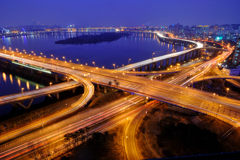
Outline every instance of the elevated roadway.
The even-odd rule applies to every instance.
[[[26,108],[25,109],[30,107],[31,103],[28,104],[28,106],[23,105],[22,103],[24,100],[31,99],[30,103],[31,102],[32,102],[34,98],[41,97],[45,95],[52,94],[57,94],[57,98],[58,97],[58,93],[66,90],[70,90],[82,85],[75,81],[69,81],[71,82],[66,82],[50,86],[49,86],[42,88],[34,90],[24,92],[20,93],[3,96],[0,97],[0,105],[4,105],[10,103],[18,104],[24,108]]]
[[[202,43],[190,40],[183,39],[179,39],[170,37],[166,37],[162,34],[158,32],[154,32],[158,37],[163,39],[178,40],[184,41],[190,43],[196,44],[196,47],[191,49],[186,50],[173,53],[167,54],[165,55],[152,58],[146,60],[131,64],[121,67],[117,68],[116,70],[122,71],[127,70],[133,70],[139,68],[143,66],[148,66],[146,65],[154,64],[158,62],[160,62],[164,60],[172,59],[172,62],[174,58],[177,57],[177,61],[182,61],[182,56],[179,60],[179,56],[185,55],[185,54],[196,51],[202,49],[220,50],[221,51],[228,51],[228,49],[219,48],[211,47],[204,47]]]
[[[194,82],[205,80],[220,79],[225,79],[223,80],[228,79],[240,80],[240,76],[226,76],[220,75],[222,76],[205,76],[202,78],[200,78],[194,79]]]
[[[164,74],[168,74],[177,73],[183,69],[181,68],[177,68],[173,69],[160,71],[134,71],[122,72],[128,75],[155,75]]]
[[[77,64],[65,62],[57,60],[50,60],[46,58],[36,56],[22,55],[26,57],[22,57],[20,53],[14,53],[5,51],[7,53],[0,53],[0,57],[7,59],[14,60],[23,61],[26,63],[34,65],[39,66],[58,72],[65,73],[82,76],[88,78],[91,82],[103,85],[108,85],[111,80],[111,82],[118,81],[118,85],[111,86],[125,91],[132,92],[139,95],[151,97],[151,98],[175,105],[179,106],[183,106],[195,110],[200,110],[204,113],[210,114],[213,113],[216,115],[215,111],[211,113],[209,110],[201,108],[206,104],[213,104],[220,106],[220,105],[232,110],[236,113],[239,111],[239,101],[230,99],[223,97],[213,97],[210,93],[193,90],[189,88],[182,87],[157,81],[148,79],[143,77],[139,77],[127,75],[109,70],[96,67],[85,66]],[[222,119],[231,123],[233,119],[239,119],[240,115],[236,114],[233,116],[224,112],[223,111]],[[226,56],[227,52],[219,56]],[[182,95],[182,99],[178,97]]]
[[[75,80],[77,82],[73,82],[75,81],[65,84],[70,86],[70,88],[74,86],[75,88],[74,84],[79,83],[83,85],[84,90],[84,94],[74,103],[68,106],[64,109],[49,116],[45,117],[30,124],[20,128],[7,133],[0,136],[0,143],[2,143],[10,140],[25,134],[31,131],[39,128],[59,118],[67,115],[72,113],[76,111],[80,108],[85,106],[92,97],[94,93],[94,87],[93,85],[88,79],[80,77],[80,76],[72,74],[71,77],[71,78]],[[26,96],[29,98],[35,97],[35,95],[30,96],[32,95],[27,94]],[[35,90],[35,92],[39,93],[39,90]],[[54,85],[50,87],[54,87],[56,85]],[[49,91],[48,88],[45,90]],[[56,87],[56,88],[57,89],[59,86]]]

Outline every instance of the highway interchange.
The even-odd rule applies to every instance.
[[[125,74],[122,74],[125,72],[120,72],[111,70],[103,69],[96,67],[85,66],[77,64],[56,60],[49,60],[43,57],[9,52],[0,53],[0,57],[11,60],[16,60],[20,62],[23,62],[41,67],[65,74],[71,74],[72,78],[82,84],[84,84],[85,92],[83,96],[79,100],[78,104],[73,105],[72,109],[69,111],[73,112],[76,110],[75,105],[80,107],[84,106],[91,97],[94,91],[94,87],[90,81],[94,83],[108,86],[109,81],[114,82],[116,79],[119,83],[119,85],[111,85],[113,87],[147,97],[169,103],[179,106],[184,107],[205,113],[216,116],[221,119],[225,121],[234,125],[239,125],[238,121],[240,117],[239,110],[239,101],[230,99],[223,97],[217,96],[213,96],[212,94],[176,85],[166,83],[142,77],[137,77]],[[201,70],[206,71],[212,65],[225,58],[231,53],[229,52],[224,52],[222,55],[203,64],[195,70]],[[6,150],[0,154],[1,156],[5,155],[10,152]],[[132,65],[130,69],[136,68],[140,65],[136,63],[136,66]],[[176,82],[182,81],[182,78],[175,80]],[[1,138],[2,142],[4,141],[4,134]],[[159,62],[159,59],[155,58],[153,59]],[[224,110],[219,109],[220,105]],[[229,111],[234,113],[234,115],[229,113]],[[10,136],[6,134],[6,139]],[[180,55],[178,52],[174,54]],[[226,110],[229,110],[228,115]],[[49,118],[53,120],[53,117]],[[150,59],[150,60],[152,64],[152,60]],[[202,74],[204,72],[199,72]],[[201,75],[198,75],[196,78]],[[56,138],[56,132],[55,135]]]

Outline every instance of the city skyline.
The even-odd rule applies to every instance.
[[[8,15],[1,18],[0,26],[17,25],[29,25],[35,23],[50,25],[60,25],[65,26],[71,24],[83,26],[140,26],[144,25],[157,26],[163,26],[180,23],[180,24],[192,26],[193,25],[204,25],[227,24],[231,24],[240,23],[240,19],[235,19],[236,15],[240,15],[240,11],[238,9],[240,2],[236,0],[231,0],[227,1],[223,0],[219,1],[211,1],[203,0],[200,2],[185,0],[175,1],[177,0],[169,1],[164,0],[158,1],[154,0],[148,3],[141,1],[129,1],[125,0],[121,1],[111,1],[107,0],[101,1],[94,0],[88,1],[71,1],[70,3],[65,1],[48,1],[44,0],[40,2],[24,0],[20,1],[13,0],[10,2],[15,4],[13,5],[9,5],[9,1],[1,1],[0,3],[3,7],[0,12],[1,15]]]

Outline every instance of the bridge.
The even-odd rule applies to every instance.
[[[180,63],[185,60],[199,56],[197,57],[200,57],[201,56],[199,51],[202,49],[208,49],[224,51],[228,51],[227,49],[208,47],[203,47],[203,44],[198,42],[193,41],[184,39],[180,39],[182,41],[195,44],[197,46],[194,48],[190,49],[174,53],[172,53],[165,55],[152,58],[142,61],[132,64],[127,65],[122,67],[115,69],[121,71],[126,70],[142,71],[143,70],[148,71],[152,69],[162,68],[163,66],[163,61],[166,60],[166,66],[170,65],[170,60],[172,65],[173,65],[176,63]],[[158,32],[154,32],[158,37],[162,39],[179,40],[179,39],[169,37],[166,37]],[[152,66],[152,67],[150,66],[151,64]]]
[[[57,72],[85,77],[93,83],[108,86],[110,81],[117,81],[118,85],[111,86],[125,91],[132,92],[139,95],[150,97],[157,100],[171,104],[184,107],[205,113],[210,114],[216,115],[216,113],[204,108],[206,106],[214,104],[218,107],[213,107],[213,109],[217,109],[221,105],[230,110],[234,111],[235,115],[234,116],[226,114],[226,112],[221,113],[221,119],[230,123],[232,123],[234,118],[235,120],[240,118],[240,115],[238,115],[239,109],[239,101],[226,99],[225,97],[217,97],[211,98],[214,96],[212,94],[191,89],[157,81],[146,79],[148,78],[127,75],[113,71],[112,70],[95,67],[86,66],[62,61],[58,60],[50,60],[46,58],[38,56],[29,55],[4,51],[6,53],[0,53],[0,57],[11,60],[15,60],[29,64],[42,67],[53,71]],[[219,56],[228,56],[230,52],[226,52]],[[234,124],[239,124],[236,120]],[[215,58],[214,64],[217,60]]]
[[[21,62],[38,66],[57,72],[65,74],[70,74],[74,80],[84,84],[85,92],[82,98],[86,98],[86,101],[79,101],[77,106],[83,106],[89,99],[93,93],[94,90],[92,85],[89,81],[93,83],[117,88],[122,90],[140,95],[149,97],[149,98],[186,108],[211,115],[231,124],[235,126],[239,126],[240,110],[240,105],[238,100],[234,100],[193,89],[189,88],[182,87],[177,85],[166,83],[148,79],[143,77],[135,76],[128,75],[123,72],[118,72],[111,70],[94,67],[87,66],[56,60],[52,60],[39,56],[29,55],[6,51],[2,51],[4,52],[0,52],[0,57],[10,60],[17,60]],[[229,52],[225,52],[209,62],[208,67],[216,63],[219,59],[223,59],[231,53]],[[1,140],[6,140],[8,136],[16,135],[19,131],[17,131],[12,135],[5,135],[1,136]],[[115,81],[119,82],[118,84],[109,86],[110,81],[114,82]],[[70,110],[71,112],[76,110],[74,104]],[[57,115],[52,115],[51,119],[55,119]],[[65,110],[65,114],[67,114],[67,110]]]
[[[196,82],[204,80],[220,79],[224,79],[223,80],[227,79],[231,79],[240,80],[240,77],[238,76],[203,76],[205,77],[195,79],[194,82]]]
[[[34,99],[34,98],[41,97],[47,95],[54,94],[59,100],[59,93],[66,90],[70,90],[73,89],[73,91],[74,91],[76,87],[80,86],[81,84],[75,81],[69,81],[71,82],[66,82],[42,88],[34,90],[24,92],[20,93],[3,96],[0,97],[0,105],[3,105],[11,103],[12,104],[17,107],[17,105],[18,105],[26,109],[30,108],[31,105]],[[23,102],[28,99],[30,99],[30,101],[26,107],[23,103]]]

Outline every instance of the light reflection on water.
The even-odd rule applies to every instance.
[[[17,76],[12,76],[14,75],[10,74],[0,71],[0,74],[3,76],[0,76],[0,87],[1,85],[0,96],[2,96],[16,93],[20,93],[21,92],[21,88],[24,88],[25,91],[29,90],[38,89],[44,87],[44,86],[31,81],[25,79]]]

